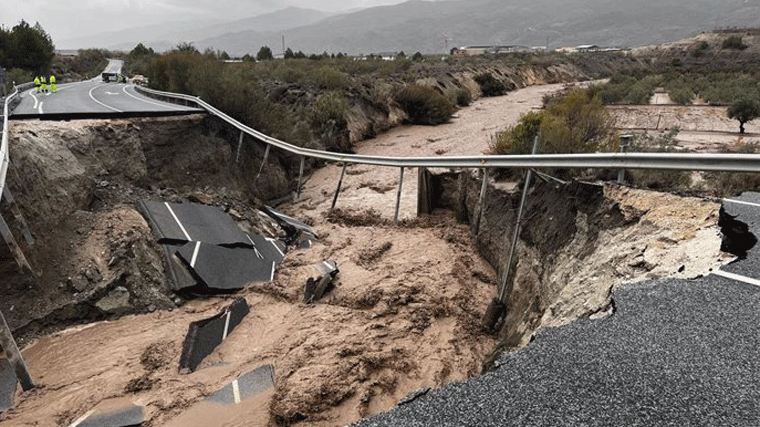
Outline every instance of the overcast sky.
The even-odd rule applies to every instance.
[[[404,0],[195,0],[3,0],[0,16],[0,24],[7,29],[13,28],[22,18],[32,25],[37,21],[52,36],[54,42],[90,34],[135,27],[169,21],[204,20],[214,22],[245,18],[293,6],[328,11],[342,11],[379,5],[400,3]]]

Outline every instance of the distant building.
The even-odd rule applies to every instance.
[[[490,46],[464,46],[451,49],[450,54],[453,56],[477,56],[487,54],[525,53],[528,53],[533,51],[532,47],[515,45],[509,46],[503,46],[494,45]]]
[[[78,55],[78,50],[70,49],[66,50],[59,49],[55,50],[55,55],[66,57],[73,57]]]
[[[613,47],[601,47],[597,45],[578,45],[580,46],[566,47],[559,47],[554,50],[557,52],[567,53],[586,52],[609,52],[622,51],[625,49]]]

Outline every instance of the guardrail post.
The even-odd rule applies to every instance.
[[[398,218],[399,214],[400,204],[401,197],[403,184],[404,172],[404,167],[401,167],[400,170],[399,186],[397,194],[395,210],[394,217],[394,223],[398,223]]]
[[[238,146],[237,149],[236,159],[236,163],[239,163],[239,160],[242,146],[244,138],[244,133],[242,130],[240,133]]]
[[[621,153],[625,153],[630,145],[630,140],[632,137],[632,135],[621,135],[620,138],[621,143],[620,148]],[[625,169],[619,169],[618,174],[617,183],[621,185],[624,184],[625,174]]]
[[[0,233],[7,244],[22,272],[26,272],[31,273],[32,271],[31,267],[15,239],[7,223],[0,214]]]
[[[260,176],[267,161],[271,145],[267,144],[263,158],[258,172],[255,178],[254,183],[256,183]]]
[[[343,181],[347,166],[347,163],[343,163],[343,164],[339,180],[335,191],[330,210],[334,209],[337,201],[340,190],[341,190],[342,182]]]
[[[35,385],[10,330],[1,311],[0,314],[0,344],[5,352],[10,363],[14,368],[17,378],[22,387],[23,391],[27,391],[33,389]]]
[[[498,300],[505,304],[504,299],[510,270],[520,230],[522,218],[522,214],[528,191],[532,177],[532,170],[528,169],[518,210],[517,219],[508,257],[508,260],[504,268]],[[538,137],[535,137],[532,154],[536,154],[538,147]]]
[[[477,236],[479,232],[480,223],[483,215],[484,208],[489,176],[490,169],[486,168],[483,168],[483,172],[482,183],[479,195],[477,213],[475,218],[474,229],[474,234]]]
[[[417,215],[418,217],[424,214],[431,214],[433,209],[433,200],[431,192],[432,191],[431,184],[431,175],[427,168],[423,167],[418,167]]]
[[[301,194],[301,190],[303,175],[305,163],[305,156],[301,156],[299,175],[295,200],[299,199]]]
[[[24,217],[14,199],[6,184],[3,189],[3,196],[6,200],[9,205],[12,212],[15,218],[20,224],[22,233],[28,245],[33,245],[34,241]]]

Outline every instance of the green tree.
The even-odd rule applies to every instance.
[[[222,51],[222,52],[219,56],[220,59],[224,61],[229,60],[230,60],[230,56],[229,55],[226,51]]]
[[[50,37],[38,23],[33,27],[23,20],[18,25],[14,26],[6,41],[5,54],[6,67],[13,67],[36,72],[46,72],[52,62],[54,55],[54,46]]]
[[[274,58],[271,49],[267,46],[262,46],[258,52],[256,56],[256,60],[260,61],[271,60]]]
[[[740,99],[735,101],[730,104],[727,110],[727,115],[729,118],[738,120],[740,125],[740,132],[741,134],[745,133],[744,124],[757,118],[760,117],[760,105],[756,100],[746,99]]]
[[[129,55],[134,57],[151,55],[155,54],[154,50],[152,48],[148,48],[141,43],[140,43],[136,46],[130,51]]]
[[[295,57],[295,54],[292,50],[292,49],[288,47],[284,53],[284,59],[291,59]]]
[[[182,52],[195,53],[199,53],[198,49],[190,42],[181,42],[175,47],[174,51]]]
[[[422,61],[424,58],[422,54],[418,51],[412,56],[412,58],[411,59],[416,62]]]

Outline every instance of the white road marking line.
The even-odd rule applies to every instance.
[[[43,103],[42,100],[39,104],[38,111],[39,114],[43,114],[43,111],[42,107]]]
[[[713,274],[729,279],[749,284],[760,287],[760,280],[755,279],[719,270],[713,272]]]
[[[279,247],[275,242],[275,240],[270,238],[266,238],[266,240],[270,242],[280,254],[283,257],[285,257],[285,255]]]
[[[193,268],[194,268],[197,258],[198,255],[201,242],[199,241],[197,241],[195,246],[190,265],[192,269]]]
[[[187,232],[182,224],[170,206],[168,202],[165,202],[165,205],[168,210],[178,225],[185,236],[188,242],[192,240],[190,236]]]
[[[226,339],[228,335],[229,325],[231,313],[230,311],[227,311],[226,317],[224,330],[223,333],[222,340],[224,340]]]
[[[275,270],[276,264],[273,260],[272,265],[270,277],[270,282],[273,281],[274,277]]]
[[[757,207],[760,207],[760,204],[731,199],[722,199],[722,201],[726,202],[739,204]]]
[[[89,94],[90,98],[95,102],[103,106],[116,112],[122,112],[121,110],[117,109],[97,100],[93,95],[93,91],[98,88],[104,86],[105,86],[105,84],[101,84],[90,89]]]
[[[123,87],[122,91],[129,96],[135,99],[146,103],[177,110],[184,110],[187,108],[176,106],[169,104],[169,105],[156,102],[142,98],[132,94],[127,91],[127,87],[131,87],[135,85],[128,85]]]
[[[34,101],[34,106],[32,108],[33,110],[37,109],[39,101],[38,100],[36,96],[30,92],[30,95]]]
[[[238,381],[237,379],[232,382],[233,395],[235,404],[239,404],[241,401]]]
[[[69,427],[76,427],[89,417],[91,415],[95,412],[94,408],[86,413],[81,417],[73,422]]]
[[[246,234],[246,235],[248,239],[252,245],[256,255],[259,259],[263,259],[263,257],[261,254],[258,250],[255,244],[251,238],[250,235]]]

